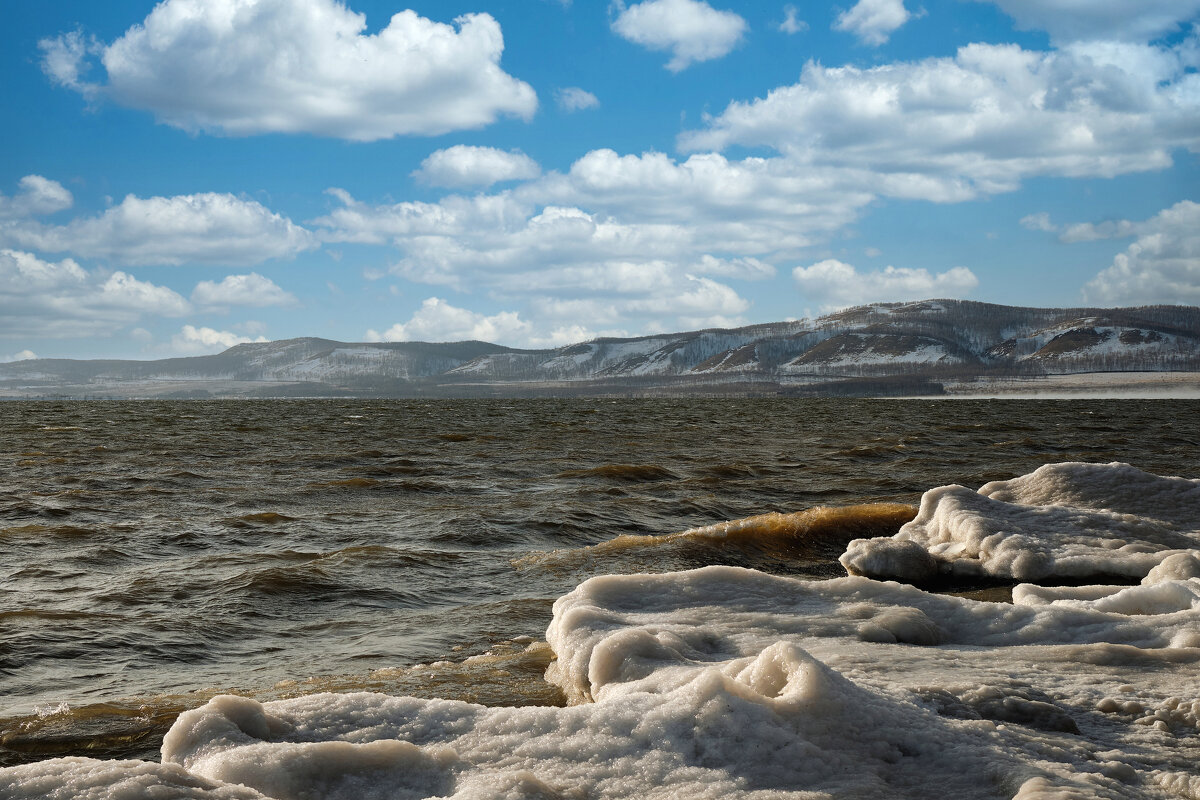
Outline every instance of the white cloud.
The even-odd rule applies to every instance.
[[[257,273],[227,276],[219,283],[211,281],[202,281],[197,284],[190,297],[194,304],[207,307],[244,306],[260,307],[275,306],[292,306],[298,304],[297,298],[267,278]]]
[[[1200,204],[1184,200],[1143,222],[1120,221],[1095,228],[1096,238],[1136,236],[1136,240],[1105,269],[1083,288],[1085,301],[1091,303],[1130,305],[1162,303],[1167,304],[1200,304]]]
[[[172,290],[136,279],[124,272],[88,271],[70,258],[57,262],[45,261],[30,253],[3,248],[0,252],[0,335],[61,337],[105,335],[134,322],[144,315],[179,316],[191,310],[188,302]]]
[[[526,180],[537,177],[540,173],[540,168],[534,160],[519,150],[505,151],[489,147],[456,145],[448,148],[436,151],[427,157],[412,175],[431,185],[454,188],[469,187],[486,187],[501,181]]]
[[[798,18],[798,9],[793,5],[789,4],[784,6],[784,18],[778,25],[779,30],[787,34],[796,34],[808,30],[808,24],[802,20]]]
[[[207,327],[196,327],[190,324],[183,326],[180,332],[172,337],[169,348],[176,355],[198,355],[218,353],[236,345],[251,342],[268,342],[267,338],[261,336],[252,339],[229,331],[221,331]]]
[[[1046,212],[1038,212],[1038,213],[1025,216],[1019,220],[1019,224],[1023,227],[1029,230],[1047,232],[1055,232],[1059,229],[1051,222],[1050,215]]]
[[[1056,40],[1117,40],[1147,42],[1178,29],[1182,24],[1194,19],[1200,11],[1200,0],[1105,0],[1101,2],[1090,2],[1086,0],[981,0],[993,3],[1016,20],[1023,28],[1048,31]]]
[[[688,236],[706,240],[710,248],[726,249],[744,256],[762,253],[765,242],[750,243],[765,234],[776,238],[768,250],[806,246],[810,243],[805,233],[835,229],[851,221],[858,210],[870,202],[874,195],[869,176],[846,171],[815,168],[784,159],[749,158],[734,162],[717,153],[696,154],[681,163],[664,154],[655,152],[622,156],[610,149],[591,151],[575,162],[566,175],[551,175],[537,185],[523,190],[523,194],[544,202],[581,205],[639,221],[687,226]]]
[[[39,49],[43,52],[41,65],[44,73],[55,83],[80,92],[89,97],[93,95],[97,87],[82,80],[82,73],[90,66],[87,62],[88,57],[103,52],[103,47],[93,38],[86,37],[79,31],[75,31],[50,39],[39,41]]]
[[[773,90],[765,98],[731,104],[704,129],[683,134],[679,142],[684,150],[722,149],[735,145],[771,147],[801,163],[874,172],[881,195],[959,201],[981,194],[1013,190],[1029,176],[1105,177],[1169,167],[1176,147],[1200,151],[1200,75],[1187,66],[1187,42],[1174,49],[1114,43],[1086,43],[1049,53],[1026,51],[1015,45],[974,44],[961,48],[955,56],[862,69],[855,67],[828,68],[808,63],[798,83]]]
[[[794,280],[808,302],[815,302],[825,311],[873,302],[916,300],[932,298],[961,298],[978,286],[978,279],[968,268],[955,267],[942,273],[932,274],[924,269],[898,268],[889,266],[880,271],[860,272],[852,265],[833,259],[828,259],[806,267],[796,267],[793,271]]]
[[[883,45],[892,33],[907,22],[911,15],[904,6],[902,0],[858,0],[855,6],[839,15],[833,26],[835,29],[852,33],[865,43],[875,46]]]
[[[1081,242],[1117,238],[1124,238],[1135,235],[1143,226],[1125,220],[1117,220],[1098,223],[1082,223],[1070,225],[1060,229],[1060,240],[1067,243]]]
[[[24,220],[0,227],[0,243],[47,252],[68,252],[79,257],[99,257],[130,265],[202,263],[251,264],[274,258],[288,258],[319,244],[310,232],[254,201],[227,194],[202,194],[141,198],[129,194],[122,202],[91,218],[78,218],[58,227]]]
[[[72,207],[73,197],[70,191],[57,182],[38,175],[27,175],[19,181],[20,191],[11,198],[0,192],[0,220],[21,219],[38,215],[50,214]]]
[[[779,260],[797,260],[814,241],[849,223],[874,197],[870,174],[792,164],[786,160],[754,158],[734,162],[718,154],[695,155],[680,163],[660,152],[625,156],[601,149],[581,157],[566,173],[552,173],[499,194],[447,197],[436,203],[407,202],[379,205],[366,204],[337,189],[332,192],[342,205],[313,223],[324,240],[394,245],[400,254],[389,270],[412,281],[451,287],[461,292],[486,291],[492,296],[538,309],[539,328],[529,336],[546,339],[545,325],[562,328],[587,318],[589,326],[641,330],[729,323],[748,308],[734,286],[699,284],[693,278],[756,280],[772,276]],[[704,302],[705,309],[685,308],[675,301],[684,294]],[[593,303],[567,311],[568,303]]]
[[[620,333],[612,334],[602,334],[578,324],[555,328],[547,337],[531,337],[526,345],[533,348],[555,348],[592,340],[601,335],[624,335]]]
[[[26,349],[11,355],[0,356],[0,363],[9,363],[19,361],[37,359],[38,357],[33,351]]]
[[[1058,238],[1065,243],[1085,242],[1117,238],[1126,238],[1136,235],[1144,227],[1144,223],[1138,223],[1125,220],[1111,220],[1099,223],[1078,223],[1067,225],[1060,225],[1053,222],[1047,212],[1040,212],[1022,218],[1019,222],[1023,227],[1032,230],[1058,234]]]
[[[488,316],[453,306],[438,297],[431,297],[423,301],[422,305],[406,323],[397,323],[381,333],[374,330],[367,330],[366,341],[417,341],[444,342],[476,340],[502,344],[511,341],[524,339],[529,333],[532,326],[521,319],[517,313],[507,311]]]
[[[740,315],[750,309],[750,304],[742,298],[730,287],[708,278],[686,275],[686,281],[679,291],[670,296],[659,296],[630,302],[631,309],[647,311],[662,317],[673,316],[681,322],[685,328],[734,327],[746,323]]]
[[[500,25],[488,13],[459,16],[452,25],[431,21],[408,9],[394,15],[384,29],[366,36],[366,17],[333,0],[164,0],[141,22],[108,46],[93,45],[74,33],[41,42],[44,71],[53,81],[91,96],[103,96],[123,106],[151,111],[162,122],[192,132],[204,131],[240,136],[274,132],[303,133],[365,141],[408,135],[433,135],[485,126],[504,114],[529,119],[538,108],[534,89],[504,72],[499,65],[504,46]],[[107,76],[105,84],[87,83],[82,77],[88,55],[97,50]]]
[[[598,107],[600,104],[598,99],[594,94],[578,87],[559,88],[555,93],[556,101],[561,109],[569,113]]]
[[[679,72],[694,63],[723,57],[739,44],[748,28],[746,21],[734,12],[715,9],[703,0],[650,0],[627,7],[618,0],[619,15],[612,21],[612,29],[622,38],[652,50],[670,51],[672,57],[665,67],[672,72]]]
[[[764,279],[772,277],[776,274],[775,268],[771,265],[756,258],[740,258],[720,259],[708,254],[703,254],[693,271],[704,274],[746,279]]]

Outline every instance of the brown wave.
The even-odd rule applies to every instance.
[[[746,551],[778,558],[810,557],[818,553],[833,557],[852,539],[891,535],[916,516],[917,506],[897,503],[873,503],[838,507],[820,506],[793,513],[773,512],[699,527],[667,535],[622,535],[599,544],[573,550],[560,550],[532,554],[516,561],[517,566],[603,556],[612,556],[656,549]]]
[[[554,477],[563,478],[602,478],[611,480],[638,481],[672,480],[678,477],[671,471],[661,466],[650,464],[646,465],[624,464],[609,464],[598,467],[579,470],[569,470],[559,473]]]

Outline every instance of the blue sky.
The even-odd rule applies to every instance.
[[[394,3],[383,0],[112,0],[104,2],[10,3],[0,37],[0,109],[0,360],[32,357],[149,358],[217,352],[240,341],[316,336],[347,341],[477,339],[540,348],[593,338],[799,318],[865,302],[947,297],[1036,306],[1200,303],[1200,0],[843,0],[839,3],[541,0]]]

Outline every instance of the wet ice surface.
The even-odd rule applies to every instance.
[[[861,576],[815,581],[723,566],[664,574],[611,575],[589,579],[557,601],[546,639],[558,657],[546,674],[572,702],[570,706],[505,708],[376,694],[323,694],[266,703],[225,695],[180,716],[163,742],[163,763],[58,758],[0,771],[0,797],[125,797],[291,798],[769,798],[1200,798],[1200,549],[1196,548],[1197,483],[1177,478],[1159,478],[1123,465],[1058,464],[972,492],[956,486],[928,491],[916,519],[893,538],[852,541],[843,562],[966,574],[1046,579],[1014,587],[1012,604],[986,603]],[[1139,577],[1137,585],[1054,586],[1054,581],[1088,574]]]

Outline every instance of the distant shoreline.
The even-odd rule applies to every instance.
[[[848,378],[790,383],[768,380],[731,381],[724,384],[678,378],[633,384],[617,379],[602,381],[476,381],[468,383],[420,382],[395,392],[354,390],[296,381],[148,380],[55,387],[53,392],[36,386],[0,387],[0,400],[21,401],[171,400],[244,399],[451,399],[598,398],[602,399],[707,397],[752,398],[779,397],[948,400],[1015,399],[1200,399],[1200,372],[1114,372],[1110,371],[1027,377],[980,377],[972,379],[914,379],[893,383],[886,380]]]

